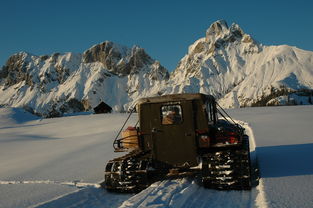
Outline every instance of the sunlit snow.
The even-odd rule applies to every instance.
[[[259,164],[261,177],[260,184],[250,191],[219,191],[205,189],[199,185],[197,180],[189,179],[166,180],[155,183],[138,194],[114,194],[99,188],[99,182],[103,180],[103,171],[105,163],[119,154],[113,152],[112,143],[114,137],[127,115],[123,114],[81,115],[50,119],[40,119],[20,109],[10,108],[0,108],[0,207],[12,208],[17,207],[123,207],[283,207],[313,207],[313,168],[312,164],[313,154],[312,124],[313,108],[309,106],[292,106],[290,107],[274,107],[235,109],[229,111],[230,115],[241,123],[250,137],[251,154],[256,158]],[[131,121],[136,122],[135,113]]]

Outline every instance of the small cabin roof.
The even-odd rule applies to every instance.
[[[170,102],[174,102],[186,100],[201,100],[204,102],[211,102],[215,100],[213,96],[200,93],[185,93],[181,94],[172,94],[160,96],[143,98],[137,100],[136,105],[146,104],[147,103],[157,103]]]

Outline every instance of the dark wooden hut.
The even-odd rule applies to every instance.
[[[99,105],[94,108],[94,112],[95,114],[106,113],[110,113],[112,112],[112,108],[110,106],[103,102],[102,101]]]

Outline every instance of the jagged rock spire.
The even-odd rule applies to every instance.
[[[229,30],[228,26],[225,20],[219,20],[215,22],[207,29],[206,34],[206,40],[207,42],[212,39],[217,37],[228,32]]]

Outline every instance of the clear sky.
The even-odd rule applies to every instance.
[[[145,49],[151,57],[160,61],[162,65],[171,71],[175,68],[180,59],[187,53],[188,46],[198,39],[205,36],[206,29],[216,20],[223,19],[230,25],[234,22],[240,25],[243,30],[264,45],[276,45],[285,44],[313,51],[313,1],[307,0],[288,1],[284,0],[262,0],[258,1],[252,0],[246,1],[234,0],[147,0],[42,0],[0,0],[0,66],[4,65],[9,56],[20,51],[25,51],[38,55],[51,54],[55,52],[76,52],[81,53],[95,44],[108,40],[130,47],[137,45]]]

